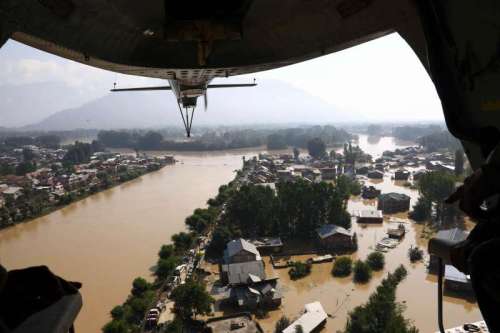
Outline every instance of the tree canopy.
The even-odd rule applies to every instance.
[[[170,297],[174,302],[174,309],[175,313],[185,320],[198,315],[207,315],[211,313],[211,305],[215,300],[206,292],[204,285],[194,281],[187,281],[186,283],[175,288],[172,292]]]
[[[387,277],[381,283],[370,297],[367,303],[361,306],[356,307],[349,315],[344,332],[345,333],[418,333],[418,331],[403,315],[404,307],[396,302],[396,289],[399,283],[406,277],[407,273],[406,269],[402,265],[393,273],[389,273]]]
[[[326,155],[326,146],[323,140],[319,138],[314,138],[310,140],[309,140],[307,144],[308,151],[310,156],[316,159],[320,159],[325,157]]]

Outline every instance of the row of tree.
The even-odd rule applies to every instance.
[[[316,236],[316,229],[325,224],[335,224],[349,229],[351,225],[351,218],[347,210],[347,203],[351,193],[352,181],[344,176],[340,176],[337,180],[335,185],[323,182],[319,183],[311,183],[301,180],[294,182],[277,183],[275,192],[271,187],[256,185],[243,185],[238,191],[232,192],[227,202],[226,212],[214,231],[209,249],[210,254],[216,256],[221,254],[227,242],[236,237],[252,238],[270,236],[286,238],[297,238],[311,240]]]

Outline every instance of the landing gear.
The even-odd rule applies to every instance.
[[[191,131],[194,114],[194,113],[196,106],[183,106],[179,101],[178,103],[179,111],[181,115],[185,129],[187,137],[190,138],[191,136]]]

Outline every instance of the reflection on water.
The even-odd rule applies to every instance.
[[[241,168],[243,155],[250,156],[255,155],[255,151],[234,151],[229,153],[201,154],[192,153],[175,157],[184,163],[166,167],[159,171],[89,197],[53,213],[30,222],[0,231],[0,261],[9,269],[45,264],[62,277],[83,282],[84,307],[76,323],[77,332],[98,332],[109,317],[108,313],[113,306],[122,303],[130,290],[132,280],[138,276],[151,277],[150,267],[155,263],[159,246],[169,241],[172,234],[184,230],[184,219],[196,208],[204,205],[207,199],[215,194],[219,186],[231,180],[234,176],[233,170]]]

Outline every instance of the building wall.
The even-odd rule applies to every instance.
[[[350,236],[345,235],[341,234],[335,234],[324,239],[320,239],[320,243],[323,247],[327,249],[348,248],[352,246],[352,237]]]
[[[383,211],[385,213],[392,213],[408,211],[410,207],[410,200],[394,200],[390,199],[380,200],[379,198],[378,205],[378,209]]]
[[[373,223],[381,223],[383,222],[383,218],[363,217],[359,217],[357,221],[359,223],[364,223],[368,224]]]

